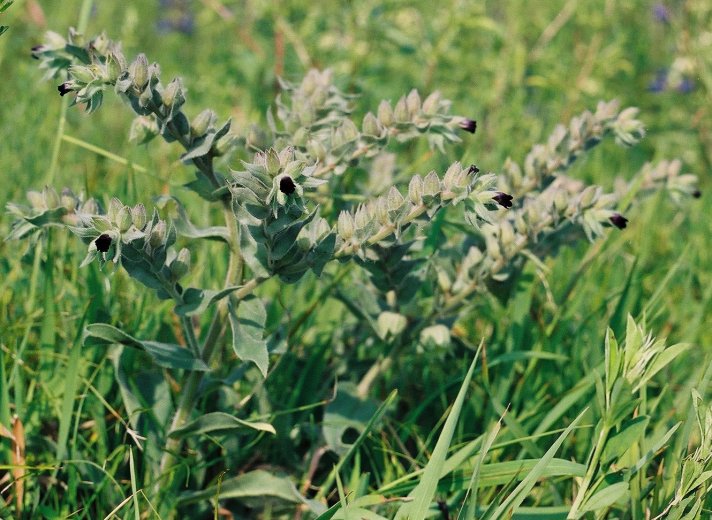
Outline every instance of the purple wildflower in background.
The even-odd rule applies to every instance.
[[[668,74],[667,69],[661,69],[656,72],[655,78],[648,86],[648,90],[652,92],[662,92],[666,89],[667,85],[667,78]]]
[[[689,93],[693,91],[695,87],[694,81],[690,78],[683,78],[677,86],[676,90],[681,93]]]
[[[669,76],[668,69],[661,69],[656,72],[655,78],[648,84],[648,91],[658,93],[673,89],[680,93],[687,94],[691,92],[695,89],[695,83],[693,79],[688,77],[684,77],[678,82],[673,83],[669,81]]]
[[[157,28],[159,32],[166,33],[174,31],[184,34],[192,34],[194,27],[194,17],[190,7],[190,0],[159,0],[159,12],[160,16],[156,23]]]
[[[653,6],[652,13],[655,20],[661,23],[665,23],[666,24],[670,23],[670,13],[667,7],[662,3],[658,3]]]

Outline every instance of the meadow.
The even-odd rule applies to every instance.
[[[710,168],[712,164],[712,6],[707,0],[645,1],[375,1],[145,0],[125,2],[17,0],[0,13],[0,79],[0,182],[0,296],[0,518],[194,518],[691,519],[712,517],[712,349],[712,281]]]

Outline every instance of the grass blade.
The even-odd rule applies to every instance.
[[[430,460],[427,465],[419,483],[409,496],[414,498],[413,502],[403,504],[396,513],[396,519],[407,518],[414,520],[419,520],[426,517],[436,491],[438,482],[446,459],[447,451],[450,445],[462,407],[483,343],[481,342],[474,359],[471,364],[438,440]]]

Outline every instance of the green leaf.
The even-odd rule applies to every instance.
[[[64,385],[61,410],[59,418],[59,428],[56,445],[57,446],[56,455],[57,460],[63,460],[67,455],[67,443],[73,416],[73,412],[76,401],[76,394],[78,382],[80,378],[82,328],[89,312],[90,307],[88,304],[79,324],[75,339],[70,348],[68,357],[66,370],[63,377]]]
[[[214,498],[223,499],[237,499],[254,497],[259,498],[261,502],[267,499],[276,499],[293,503],[300,503],[304,501],[292,482],[286,477],[277,476],[263,470],[256,470],[222,481],[219,485],[215,485],[199,491],[183,493],[178,499],[179,504],[186,504]]]
[[[181,156],[181,159],[185,164],[192,160],[207,155],[210,151],[214,143],[228,132],[232,121],[228,120],[225,125],[216,132],[212,132],[207,134],[192,148]]]
[[[659,355],[655,359],[647,369],[644,375],[635,387],[634,392],[636,391],[645,384],[658,372],[674,360],[676,357],[690,349],[694,345],[687,343],[679,343],[668,347]]]
[[[507,513],[516,510],[527,497],[539,478],[542,476],[547,467],[552,461],[554,456],[570,433],[588,410],[586,407],[574,420],[559,437],[544,455],[542,456],[534,467],[507,498],[502,502],[495,512],[492,518],[505,518]]]
[[[464,401],[474,370],[481,347],[481,344],[466,375],[431,456],[420,481],[416,487],[408,496],[414,498],[413,502],[401,505],[397,511],[395,519],[404,518],[420,519],[426,517],[431,504],[437,490],[437,485],[445,463],[447,454]]]
[[[171,437],[183,438],[189,436],[212,432],[232,430],[245,428],[277,434],[272,425],[262,422],[252,422],[243,420],[226,413],[220,412],[211,412],[203,415],[193,421],[178,429],[171,431],[169,435]]]
[[[628,482],[619,482],[603,489],[597,492],[589,498],[581,508],[581,513],[596,511],[608,508],[620,500],[628,497],[630,495]]]
[[[621,457],[628,449],[639,441],[644,434],[650,419],[648,416],[639,416],[624,423],[620,431],[608,439],[605,446],[602,457],[603,462],[607,462]]]
[[[176,305],[175,312],[180,315],[191,316],[201,314],[211,305],[224,298],[236,290],[240,289],[242,286],[232,286],[219,291],[208,290],[193,288],[189,288],[184,291],[182,295],[183,303]]]
[[[262,373],[263,377],[267,376],[268,362],[268,353],[267,342],[264,338],[264,331],[266,320],[266,311],[262,300],[252,295],[240,301],[236,309],[231,303],[229,309],[229,319],[232,330],[233,348],[237,356],[243,361],[253,361]]]
[[[195,358],[189,350],[179,345],[152,341],[140,341],[117,328],[107,324],[97,323],[89,325],[85,328],[83,341],[85,345],[120,344],[143,350],[159,365],[166,368],[205,371],[210,370],[203,360]]]
[[[322,423],[322,432],[326,446],[341,456],[354,446],[343,441],[343,434],[351,428],[360,434],[365,431],[370,419],[372,418],[378,407],[376,402],[360,397],[355,384],[350,382],[340,382],[336,388],[336,393],[332,401],[326,406]]]
[[[200,238],[222,240],[228,243],[229,237],[226,226],[214,226],[206,228],[198,228],[191,222],[183,206],[178,200],[173,197],[167,196],[161,196],[156,199],[156,203],[159,208],[164,208],[169,207],[170,216],[178,234],[186,237],[195,239]]]

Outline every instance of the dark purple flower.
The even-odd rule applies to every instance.
[[[614,213],[609,219],[614,226],[615,226],[619,229],[623,229],[627,227],[628,219],[627,219],[618,213]]]
[[[463,120],[459,122],[459,127],[464,130],[468,132],[473,134],[476,132],[477,124],[475,120],[467,119],[463,119]]]
[[[667,86],[667,82],[668,72],[666,69],[661,69],[656,72],[655,78],[648,86],[648,90],[652,92],[661,92],[665,90]]]
[[[101,252],[107,252],[110,247],[112,242],[112,238],[107,234],[103,234],[96,238],[94,242],[97,250]]]
[[[279,188],[281,192],[287,195],[291,195],[296,190],[296,185],[292,179],[288,176],[284,176],[280,181]]]
[[[693,91],[695,87],[694,81],[690,78],[683,78],[680,82],[677,87],[677,91],[681,93],[689,93]]]
[[[471,164],[468,170],[468,174],[475,174],[480,172],[480,169],[476,166],[477,165]]]
[[[652,12],[653,16],[658,22],[663,23],[670,23],[670,13],[667,7],[662,3],[658,3],[653,6]]]
[[[512,205],[513,196],[502,192],[499,192],[491,198],[501,206],[505,208],[511,208],[513,204]]]
[[[697,189],[692,192],[692,196],[697,199],[699,199],[702,195],[701,191],[698,189]]]
[[[67,94],[72,91],[70,82],[65,82],[57,87],[58,90],[61,96],[63,96]]]

